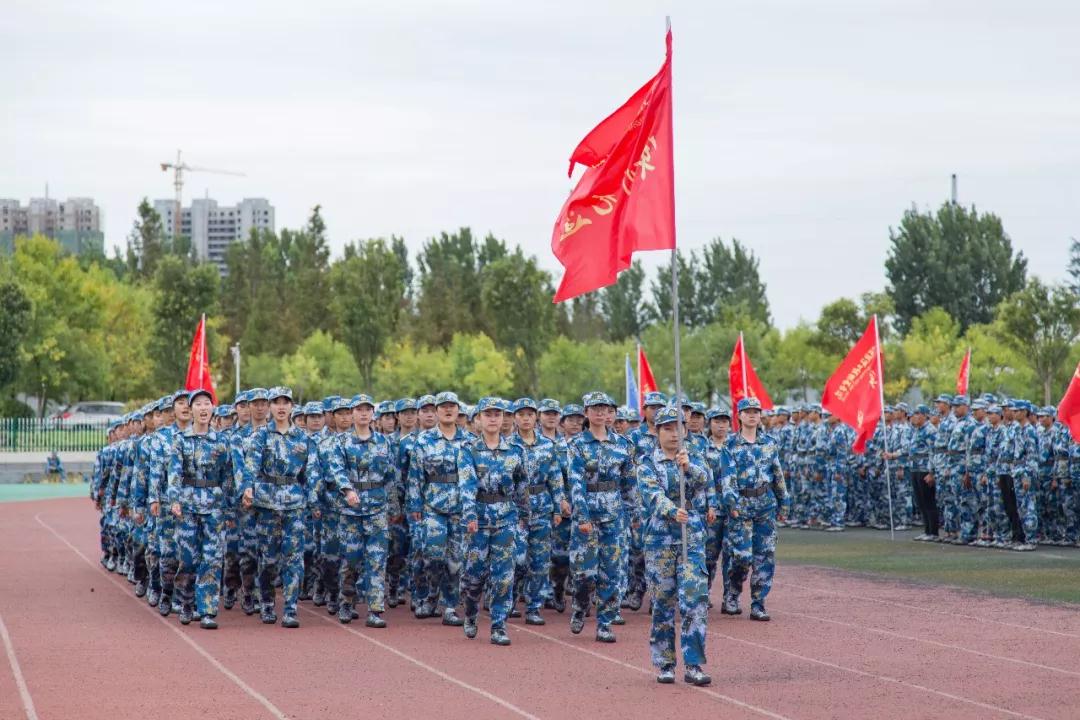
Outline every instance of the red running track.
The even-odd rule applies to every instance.
[[[310,603],[302,603],[299,631],[264,625],[236,610],[222,612],[216,633],[179,625],[174,615],[165,620],[132,594],[132,585],[99,566],[96,516],[88,500],[70,499],[0,505],[0,627],[7,661],[0,671],[0,718],[271,718],[371,717],[390,711],[399,717],[478,718],[567,718],[704,717],[802,719],[854,717],[1059,719],[1078,717],[1080,693],[1080,612],[1077,608],[998,599],[974,593],[880,581],[825,570],[782,566],[769,604],[774,621],[766,624],[711,613],[709,632],[711,688],[656,685],[648,654],[648,616],[630,612],[614,646],[595,643],[590,625],[580,637],[569,634],[567,616],[548,612],[549,625],[537,629],[512,620],[510,649],[490,646],[485,626],[473,642],[435,620],[417,621],[403,607],[386,613],[390,628],[374,631],[357,622],[345,627]]]

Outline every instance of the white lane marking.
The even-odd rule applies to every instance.
[[[339,622],[321,613],[302,606],[302,611],[329,623],[409,662],[457,686],[477,694],[501,706],[522,717],[532,720],[539,720],[539,718],[504,699],[490,692],[458,679],[430,665],[395,648]]]
[[[781,649],[709,630],[708,633],[712,635],[804,661],[838,670],[873,679],[912,688],[960,702],[1027,720],[1044,720],[1035,716],[1028,715],[990,704],[981,702],[924,686],[907,680],[877,674],[802,655]]]
[[[652,675],[653,671],[633,665],[601,653],[583,648],[547,634],[520,626],[508,625],[512,629],[531,634],[565,647],[584,653],[591,656],[620,666],[633,671],[647,675]],[[720,700],[776,720],[792,720],[787,717],[705,688],[692,688],[695,690]]]
[[[975,650],[954,644],[910,636],[878,628],[835,620],[807,614],[786,609],[781,609],[784,614],[842,626],[868,632],[876,633],[909,641],[927,644],[938,647],[967,653],[985,658],[1018,664],[1076,677],[1080,677],[1080,673],[1056,667],[1010,657],[997,655]]]
[[[92,568],[101,571],[109,582],[121,590],[124,595],[130,597],[191,647],[215,668],[266,709],[276,720],[288,720],[288,716],[267,698],[243,681],[194,640],[158,614],[156,610],[149,607],[145,602],[131,594],[127,588],[112,577],[97,563],[89,558],[57,531],[42,520],[39,513],[34,517],[35,521],[55,536]]]
[[[0,615],[0,633],[23,706],[27,720],[38,720],[34,704],[17,659],[12,641],[2,617]]]
[[[1080,635],[998,620],[931,608],[905,603],[864,596],[852,595],[823,588],[819,588],[786,581],[785,586],[795,587],[814,592],[843,597],[848,600],[855,600],[914,610],[934,614],[946,615],[953,618],[958,618],[1000,625],[1035,632],[1039,632],[1056,636],[1080,639]]]

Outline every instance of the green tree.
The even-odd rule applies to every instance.
[[[631,343],[611,343],[598,340],[579,342],[566,337],[558,337],[550,343],[539,360],[539,396],[556,398],[566,403],[580,403],[585,393],[597,390],[608,392],[620,405],[624,400],[624,355]]]
[[[286,248],[289,286],[292,310],[299,328],[304,332],[329,328],[332,316],[326,312],[325,304],[321,299],[326,297],[329,284],[330,252],[326,236],[326,227],[321,215],[321,207],[316,204],[304,229],[299,232],[282,231],[282,241]]]
[[[208,263],[189,267],[179,258],[170,256],[160,259],[154,278],[153,322],[149,350],[155,369],[154,378],[160,388],[179,387],[183,382],[187,371],[188,353],[196,326],[202,314],[213,315],[217,308],[219,283],[217,267]]]
[[[616,341],[638,337],[646,326],[652,312],[644,296],[644,287],[645,271],[640,261],[634,261],[628,269],[620,273],[616,283],[600,290],[600,302],[607,330],[607,338]]]
[[[935,307],[913,319],[911,330],[902,340],[901,350],[909,381],[920,388],[925,396],[934,396],[943,392],[954,392],[957,372],[966,348],[959,344],[960,326],[943,308]]]
[[[940,307],[958,321],[962,330],[973,324],[989,322],[993,318],[995,307],[1008,296],[1024,287],[1027,262],[1022,252],[1014,254],[1011,241],[997,216],[987,213],[980,215],[974,207],[969,210],[952,203],[944,203],[936,214],[921,213],[914,209],[905,212],[898,229],[890,229],[891,246],[885,265],[889,285],[888,292],[895,303],[899,330],[906,333],[913,319],[933,307]]]
[[[324,331],[316,331],[303,342],[293,354],[281,358],[281,374],[286,384],[291,386],[296,394],[305,400],[316,399],[332,394],[351,396],[362,389],[361,374],[349,349]]]
[[[695,282],[699,295],[697,302],[701,309],[702,319],[705,323],[718,321],[727,307],[742,306],[748,316],[766,326],[772,325],[765,284],[760,278],[759,261],[753,252],[733,237],[730,247],[718,236],[703,248]]]
[[[506,354],[495,347],[494,341],[483,333],[470,335],[459,333],[454,335],[447,351],[450,365],[452,387],[458,390],[464,397],[474,401],[483,396],[507,396],[513,387],[512,366]]]
[[[676,256],[678,267],[678,288],[680,324],[688,328],[700,327],[709,321],[708,314],[701,305],[698,284],[701,273],[699,260],[696,252],[692,251],[687,255],[678,249]],[[662,323],[670,323],[672,319],[671,284],[671,261],[658,267],[657,275],[651,283],[653,315],[656,320]]]
[[[446,349],[423,346],[414,346],[410,339],[405,338],[391,344],[377,361],[374,390],[379,397],[405,396],[416,397],[425,394],[434,394],[440,391],[453,388],[451,365]]]
[[[581,342],[606,337],[606,322],[601,310],[600,296],[598,292],[591,292],[574,298],[570,302],[570,309],[567,334],[571,339]]]
[[[780,335],[776,334],[766,346],[767,363],[758,368],[759,375],[776,403],[789,396],[800,402],[811,402],[818,397],[829,375],[840,361],[840,355],[831,355],[822,350],[817,335],[817,328],[806,323],[802,323]]]
[[[1080,310],[1077,306],[1075,296],[1064,286],[1047,286],[1037,278],[1031,278],[1023,289],[1011,295],[997,309],[1002,331],[1001,340],[1022,357],[1039,382],[1044,404],[1049,404],[1056,388],[1063,383],[1072,368],[1066,366],[1072,345],[1080,334]]]
[[[131,274],[143,279],[152,278],[162,257],[171,252],[161,218],[145,196],[137,206],[137,217],[128,238],[126,263]]]
[[[30,299],[20,286],[11,279],[0,283],[0,389],[6,388],[16,380],[22,365],[21,345],[30,328],[32,307]]]
[[[970,347],[972,351],[969,381],[971,395],[983,392],[991,392],[1012,397],[1036,397],[1040,389],[1038,382],[1022,353],[1018,353],[1010,344],[1000,341],[1006,331],[998,319],[994,323],[969,326],[959,346],[964,349]]]
[[[1074,295],[1080,295],[1080,242],[1076,238],[1072,238],[1070,243],[1069,252],[1069,260],[1067,270],[1070,280],[1068,286]]]
[[[477,311],[480,306],[480,287],[478,249],[469,228],[461,228],[456,234],[444,233],[426,242],[418,258],[419,274],[419,293],[417,301],[416,337],[441,347],[448,346],[456,332],[473,333],[483,329],[483,318]],[[484,246],[486,261],[494,261],[499,252],[498,243],[489,237]]]
[[[341,339],[353,354],[366,387],[372,387],[376,361],[397,329],[403,309],[402,301],[405,291],[406,268],[402,266],[399,256],[383,239],[373,239],[352,245],[347,249],[345,258],[334,265],[330,272],[331,307]]]

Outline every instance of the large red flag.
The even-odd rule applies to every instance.
[[[969,347],[963,359],[958,373],[956,389],[958,395],[967,395],[968,393],[970,370],[971,348]]]
[[[771,399],[757,375],[755,370],[746,353],[742,333],[739,334],[729,365],[729,388],[732,410],[732,427],[738,429],[738,424],[736,408],[739,401],[745,397],[754,397],[759,400],[763,409],[773,409],[773,404]]]
[[[633,252],[643,250],[673,249],[675,245],[671,76],[672,36],[669,30],[666,37],[667,56],[661,70],[625,103],[589,133],[571,154],[570,167],[577,163],[589,166],[561,210],[553,231],[551,244],[553,252],[566,270],[553,301],[560,302],[614,283],[619,272],[629,267]]]
[[[638,344],[638,366],[639,402],[644,406],[645,397],[645,393],[656,391],[657,387],[655,380],[643,348]]]
[[[1069,427],[1073,441],[1080,443],[1080,364],[1078,364],[1064,396],[1058,406],[1057,418]]]
[[[193,338],[185,384],[185,390],[203,389],[208,390],[212,397],[215,405],[218,403],[210,370],[206,338],[205,315],[202,315]]]
[[[876,316],[874,316],[860,339],[826,383],[822,400],[822,407],[838,416],[844,423],[855,429],[857,434],[853,449],[857,453],[864,453],[867,440],[873,437],[883,412],[883,392],[882,387],[883,361],[880,350]]]

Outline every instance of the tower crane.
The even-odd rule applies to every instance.
[[[175,242],[180,236],[183,177],[184,172],[202,172],[243,177],[244,173],[189,165],[182,161],[181,151],[177,149],[177,155],[175,163],[166,162],[160,163],[161,171],[167,171],[171,168],[174,172],[175,204],[173,223],[173,238]]]

